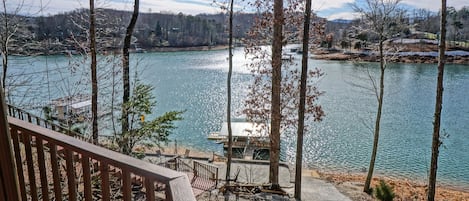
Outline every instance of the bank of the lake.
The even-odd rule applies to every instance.
[[[325,169],[320,170],[316,169],[303,169],[303,177],[312,177],[312,178],[324,180],[333,184],[340,192],[354,201],[374,201],[375,199],[371,196],[363,192],[363,188],[366,177],[366,172],[358,173],[353,173],[345,171],[332,171]],[[378,185],[380,180],[384,181],[393,188],[396,196],[395,200],[409,200],[422,201],[426,200],[427,181],[423,179],[417,180],[412,180],[407,178],[397,177],[391,177],[380,174],[375,174],[371,184],[373,188]],[[205,151],[199,148],[180,147],[174,147],[174,144],[146,151],[153,156],[156,150],[160,150],[163,155],[171,156],[174,155],[182,155],[186,154],[186,150],[190,150],[188,157],[198,159],[206,159],[210,161],[214,158],[213,153]],[[444,185],[438,185],[436,192],[436,200],[446,200],[469,201],[469,190],[467,189]],[[315,188],[315,186],[307,186],[303,185],[302,188]],[[244,199],[239,200],[251,200],[249,196]],[[291,168],[295,167],[293,163],[290,167]],[[214,157],[219,158],[219,156]],[[207,197],[209,197],[207,192]]]
[[[333,53],[322,53],[316,54],[312,56],[313,59],[324,60],[347,61],[356,61],[375,62],[379,62],[379,57],[377,53],[367,52],[335,52]],[[438,52],[401,52],[391,56],[389,56],[387,62],[391,63],[408,63],[429,64],[433,64],[438,63],[438,58],[437,56]],[[448,54],[446,58],[446,63],[455,64],[462,64],[469,65],[469,52],[464,51],[460,51],[455,54]]]
[[[404,63],[427,64],[431,64],[438,63],[438,53],[439,49],[437,40],[413,39],[394,39],[386,42],[386,46],[384,52],[388,63]],[[379,51],[373,51],[369,48],[360,49],[321,48],[313,50],[313,59],[343,61],[356,61],[375,62],[379,62]],[[446,49],[446,63],[457,64],[469,64],[469,48],[466,46],[460,46],[448,45]],[[377,44],[371,44],[367,47],[377,47]]]
[[[226,45],[217,45],[213,46],[199,46],[181,47],[156,47],[151,49],[147,49],[144,51],[151,52],[169,52],[188,51],[204,51],[219,50],[223,50],[228,49],[228,46]]]

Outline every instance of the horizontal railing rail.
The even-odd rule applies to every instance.
[[[189,180],[186,174],[178,172],[99,147],[72,137],[14,118],[8,117],[17,168],[21,195],[24,200],[74,200],[102,200],[106,201],[115,200],[184,200],[195,201]]]
[[[269,148],[270,146],[270,142],[257,141],[247,142],[243,141],[239,142],[240,141],[236,142],[232,142],[232,146],[235,147],[242,147],[249,146],[261,148]],[[227,144],[225,144],[225,147],[227,147]]]

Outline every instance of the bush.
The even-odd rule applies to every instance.
[[[380,180],[380,184],[376,187],[375,191],[375,195],[378,200],[385,201],[391,201],[395,198],[395,194],[392,187],[387,184],[382,180]]]

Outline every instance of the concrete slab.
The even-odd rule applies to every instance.
[[[340,193],[334,185],[319,178],[319,174],[315,171],[307,170],[303,170],[302,181],[302,201],[351,201],[351,199]],[[264,184],[268,183],[269,175],[269,164],[265,162],[247,161],[239,160],[232,163],[231,174],[231,178],[234,178],[239,169],[238,179],[237,182],[241,183]],[[285,196],[281,196],[263,193],[255,194],[245,197],[239,197],[234,194],[228,195],[228,200],[271,200],[280,201],[284,200],[291,201],[296,200],[293,198],[294,192],[294,170],[290,169],[287,165],[282,165],[279,170],[279,184],[289,195],[289,197]],[[219,167],[219,179],[224,180],[226,171],[226,163],[216,162],[212,164]],[[211,195],[219,199],[223,199],[223,195],[219,194],[216,190]],[[198,198],[198,200],[212,200],[211,196],[207,195]],[[223,181],[218,184],[222,185]]]
[[[302,179],[302,200],[305,201],[351,201],[351,199],[347,197],[338,191],[337,188],[330,183],[326,182],[326,181],[307,176],[303,176]]]
[[[319,174],[314,171],[304,171],[302,177],[302,201],[351,201],[351,199],[340,193],[334,185],[326,181],[319,179]],[[249,182],[261,184],[268,182],[269,174],[269,165],[263,164],[244,164],[239,162],[237,163],[233,163],[231,172],[233,176],[240,167],[240,173],[238,177],[238,182]],[[290,169],[286,167],[280,167],[279,172],[279,182],[282,188],[292,197],[294,194],[294,184],[290,181],[294,181],[294,171],[290,171]],[[263,195],[261,194],[256,196],[257,199],[262,200],[294,200],[293,198],[288,199],[284,197],[272,195]],[[224,173],[226,170],[226,165],[221,164],[220,172],[223,177],[219,178],[224,178]]]

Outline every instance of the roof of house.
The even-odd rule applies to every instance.
[[[78,102],[71,105],[71,106],[73,109],[77,109],[89,106],[91,105],[91,100],[85,100],[87,101]]]

